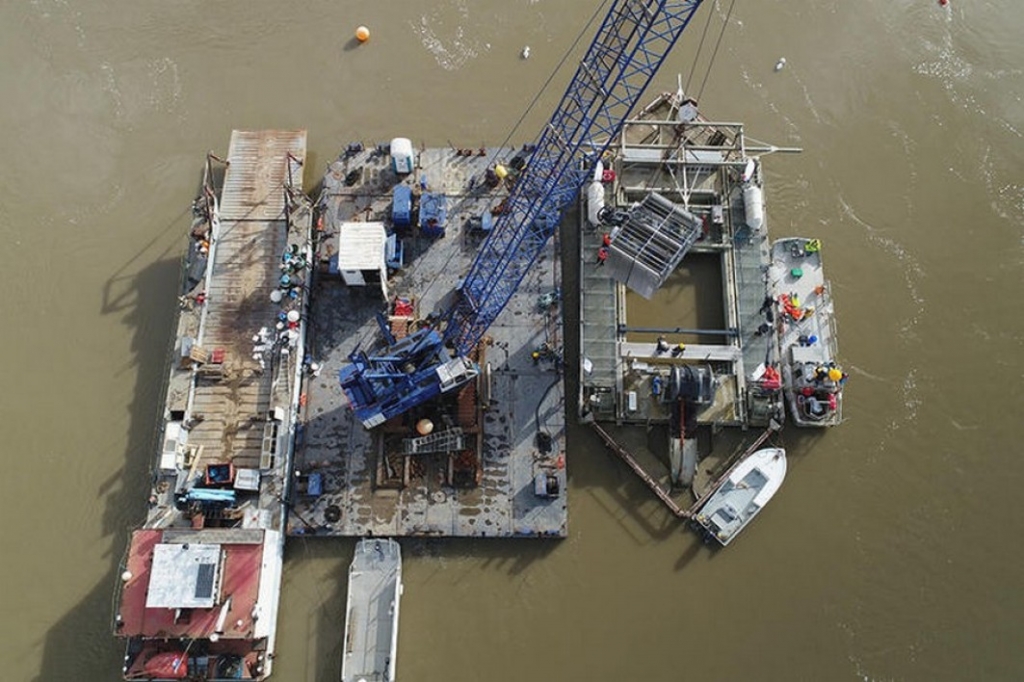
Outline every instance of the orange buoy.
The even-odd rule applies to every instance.
[[[363,43],[370,39],[370,34],[369,29],[365,26],[360,26],[356,29],[355,36],[360,43]]]

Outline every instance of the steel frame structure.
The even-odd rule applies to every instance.
[[[621,132],[623,124],[703,0],[615,0],[528,161],[525,171],[517,180],[494,227],[468,273],[455,304],[448,314],[444,337],[460,355],[468,355],[502,311],[560,223],[562,211],[572,202],[610,142]]]

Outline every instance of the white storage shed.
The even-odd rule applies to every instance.
[[[341,225],[338,236],[338,272],[348,286],[379,286],[385,300],[389,299],[387,284],[386,250],[387,234],[384,224],[380,222],[346,222]]]

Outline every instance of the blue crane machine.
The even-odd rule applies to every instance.
[[[474,379],[480,371],[469,357],[495,319],[500,314],[558,226],[563,210],[573,201],[611,141],[618,136],[625,121],[703,0],[613,0],[608,12],[520,176],[457,293],[454,305],[441,317],[440,330],[427,328],[396,342],[382,325],[388,347],[376,355],[357,350],[350,357],[351,364],[340,371],[340,383],[358,419],[369,429]]]

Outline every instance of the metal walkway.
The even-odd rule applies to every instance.
[[[276,335],[274,326],[280,305],[272,302],[269,295],[278,286],[280,257],[289,245],[285,187],[293,178],[301,184],[301,163],[306,151],[306,131],[236,131],[232,134],[223,186],[210,246],[205,307],[196,344],[215,361],[206,362],[196,374],[191,410],[194,424],[189,435],[190,446],[201,446],[202,463],[231,461],[239,468],[268,468],[272,463],[268,457],[279,451],[277,433],[268,414],[276,391],[287,402],[289,372],[275,372],[273,367],[263,367],[254,353],[254,336],[265,330],[271,343]]]
[[[410,455],[443,452],[454,452],[462,450],[465,446],[462,428],[454,427],[441,431],[432,433],[428,435],[415,438],[411,438],[403,440],[403,454]]]
[[[746,216],[740,186],[733,186],[729,188],[730,209],[727,215],[733,237],[733,248],[731,252],[731,265],[734,275],[735,323],[740,332],[742,359],[737,374],[739,403],[747,410],[746,421],[752,425],[765,426],[773,419],[781,419],[778,400],[761,392],[756,382],[751,381],[752,374],[762,363],[766,365],[778,361],[777,341],[774,333],[761,333],[757,329],[766,322],[763,305],[767,292],[767,265],[770,261],[767,225],[763,225],[759,231],[753,231],[745,224]]]
[[[580,304],[581,348],[584,352],[581,383],[590,393],[590,410],[606,417],[613,416],[619,388],[618,326],[617,283],[603,267],[596,264],[597,252],[602,243],[603,231],[583,228],[580,270]],[[581,217],[581,223],[585,223],[585,217]]]

